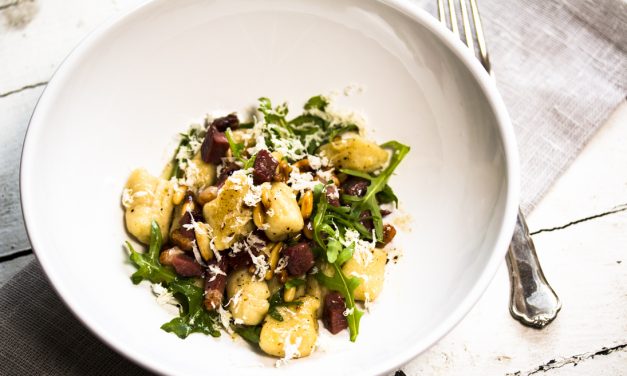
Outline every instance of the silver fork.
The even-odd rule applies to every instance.
[[[555,319],[561,307],[561,301],[547,281],[545,277],[538,259],[533,241],[529,233],[525,218],[519,209],[513,237],[506,256],[510,280],[510,312],[512,316],[524,325],[540,329],[545,327]],[[450,28],[455,35],[461,39],[458,22],[462,24],[466,45],[475,53],[474,39],[476,38],[478,49],[477,57],[488,73],[492,75],[491,65],[486,45],[476,0],[468,0],[470,4],[470,13],[468,9],[466,0],[458,0],[461,13],[461,20],[458,20],[455,0],[438,0],[438,9],[440,21],[447,26],[445,7],[446,3],[450,20]]]

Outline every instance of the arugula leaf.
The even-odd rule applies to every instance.
[[[281,322],[284,320],[282,316],[279,312],[277,308],[280,307],[299,306],[303,303],[300,301],[284,302],[283,297],[284,287],[282,287],[272,295],[269,300],[270,306],[268,311],[268,315],[274,319]]]
[[[253,344],[259,344],[260,338],[261,326],[238,325],[234,327],[234,331],[247,341]]]
[[[180,140],[172,159],[172,168],[167,179],[173,178],[182,178],[184,174],[184,167],[189,159],[193,158],[194,151],[192,147],[192,143],[201,144],[204,137],[204,130],[192,126],[187,133],[180,133]]]
[[[245,143],[237,143],[234,139],[231,129],[227,128],[225,134],[234,158],[241,162],[243,165],[243,169],[245,170],[254,166],[254,163],[256,159],[256,154],[247,159],[242,156],[242,154],[245,148]]]
[[[209,312],[205,310],[202,304],[204,292],[201,288],[195,285],[193,279],[187,279],[174,282],[168,285],[169,289],[178,294],[175,296],[182,296],[186,302],[186,309],[182,309],[180,317],[175,318],[169,322],[162,325],[161,327],[164,331],[172,333],[183,339],[192,333],[197,332],[202,333],[216,337],[220,336],[220,332],[216,329],[218,326],[218,318],[215,311]]]
[[[329,238],[326,244],[326,251],[327,259],[329,263],[333,263],[337,261],[338,256],[342,250],[342,245],[338,239],[334,238]]]
[[[377,197],[378,193],[385,191],[384,195],[393,193],[390,188],[387,192],[385,188],[389,179],[398,165],[410,150],[409,146],[404,145],[396,141],[391,141],[381,145],[381,147],[391,149],[392,153],[389,164],[381,173],[376,176],[372,176],[363,172],[349,169],[340,169],[340,171],[349,175],[360,177],[369,180],[370,183],[365,194],[362,198],[351,198],[351,218],[357,218],[362,211],[369,210],[372,216],[375,230],[375,235],[378,241],[381,241],[383,236],[383,227],[382,218]]]
[[[185,303],[181,308],[180,316],[161,326],[164,331],[173,333],[181,338],[185,338],[194,331],[218,337],[221,333],[216,329],[219,325],[216,312],[207,312],[203,306],[203,298],[204,290],[196,285],[194,279],[185,279],[177,276],[174,272],[159,263],[159,253],[163,242],[160,227],[154,219],[151,223],[151,234],[148,252],[144,253],[139,253],[135,251],[130,243],[126,243],[131,253],[130,258],[132,262],[138,269],[131,277],[132,283],[137,284],[144,280],[154,283],[161,283],[181,301]]]
[[[127,247],[131,253],[130,258],[133,264],[137,267],[137,271],[131,276],[131,280],[135,285],[145,279],[153,283],[170,283],[176,279],[175,273],[159,264],[159,254],[162,243],[162,235],[158,224],[154,219],[151,223],[151,232],[149,249],[147,253],[140,253],[136,252],[130,243],[126,242]]]
[[[243,143],[238,143],[234,140],[232,132],[230,128],[226,128],[228,129],[224,132],[226,137],[233,155],[237,160],[241,159],[241,155],[245,146]]]
[[[398,207],[398,199],[391,187],[387,184],[376,196],[378,201],[381,203],[389,203],[394,202],[396,207]]]
[[[304,106],[304,109],[307,110],[317,109],[321,111],[325,111],[329,103],[327,99],[323,96],[322,95],[318,95],[318,96],[311,97],[306,103]]]
[[[359,331],[359,322],[364,313],[356,307],[354,297],[354,290],[360,285],[360,280],[354,277],[349,278],[344,275],[337,263],[332,264],[334,269],[334,273],[332,277],[327,276],[323,273],[317,273],[316,276],[319,282],[329,289],[340,293],[345,300],[346,306],[351,313],[346,316],[350,333],[350,339],[353,343],[356,339]]]
[[[294,278],[289,280],[285,283],[285,289],[288,289],[293,287],[297,287],[305,284],[306,282],[304,279]]]

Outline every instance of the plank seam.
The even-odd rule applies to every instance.
[[[627,210],[627,204],[622,204],[613,208],[612,210],[598,214],[576,220],[560,226],[550,228],[542,229],[533,232],[529,235],[534,235],[539,234],[545,232],[550,232],[564,229],[577,224],[599,218],[609,215],[621,212]]]
[[[33,84],[27,85],[20,88],[8,91],[4,93],[0,93],[0,98],[8,97],[8,96],[19,93],[23,91],[36,88],[42,86],[46,85],[49,81],[41,81],[43,82],[38,82]]]

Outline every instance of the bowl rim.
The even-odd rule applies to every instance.
[[[424,337],[419,340],[413,345],[400,350],[393,356],[368,371],[374,374],[383,374],[399,368],[430,348],[457,326],[476,304],[491,282],[503,260],[513,233],[519,205],[519,160],[515,134],[506,108],[493,80],[466,45],[433,16],[412,0],[372,0],[400,12],[417,24],[421,25],[454,54],[468,70],[470,74],[484,94],[496,120],[498,133],[503,144],[506,173],[506,197],[504,214],[500,224],[500,231],[493,246],[492,252],[479,277],[470,291],[444,319]],[[152,359],[126,347],[125,343],[118,341],[96,322],[92,321],[76,299],[58,283],[62,277],[49,262],[51,255],[41,250],[45,248],[45,240],[38,237],[34,229],[36,220],[30,209],[32,201],[28,187],[31,179],[36,149],[33,145],[34,136],[44,125],[43,119],[63,82],[67,79],[82,56],[88,52],[94,44],[106,37],[111,28],[135,15],[145,9],[164,0],[147,0],[110,18],[85,36],[80,42],[63,60],[50,79],[37,102],[28,124],[22,151],[19,177],[22,213],[29,241],[46,277],[60,298],[77,319],[92,332],[95,336],[124,357],[154,372],[162,374],[174,371],[163,363],[154,363]]]

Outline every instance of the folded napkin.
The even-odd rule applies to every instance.
[[[523,207],[530,210],[551,184],[575,157],[589,138],[620,102],[625,100],[627,84],[627,3],[622,0],[480,0],[481,13],[498,85],[512,118],[518,138],[522,169]],[[0,374],[127,375],[148,373],[110,349],[86,329],[65,306],[53,291],[37,263],[33,262],[0,289]],[[435,12],[435,0],[419,0],[428,11]]]

